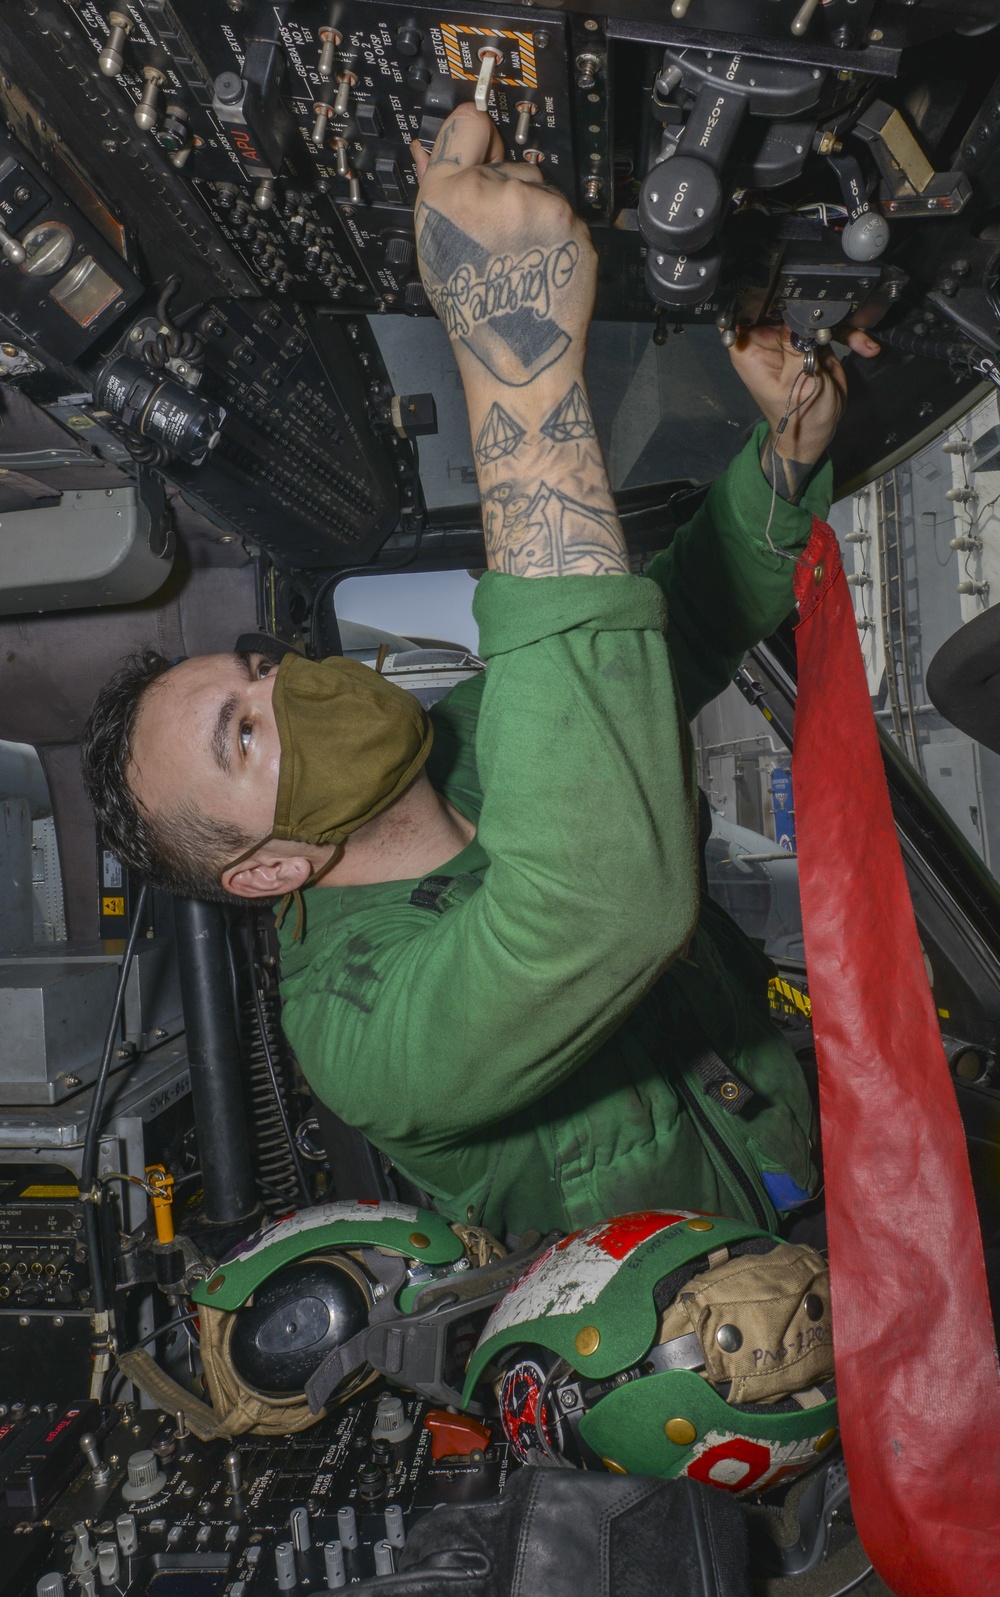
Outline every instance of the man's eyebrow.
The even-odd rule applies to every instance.
[[[231,726],[239,704],[239,695],[231,694],[221,705],[212,734],[210,746],[216,763],[226,775],[231,774],[232,760]]]

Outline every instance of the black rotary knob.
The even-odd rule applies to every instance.
[[[638,211],[639,230],[647,242],[664,251],[691,253],[705,246],[717,231],[721,215],[721,188],[715,172],[703,161],[681,154],[659,163],[650,170],[641,186]]]

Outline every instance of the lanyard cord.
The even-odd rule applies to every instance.
[[[770,534],[777,502],[777,475],[774,458],[777,441],[784,433],[791,418],[801,409],[811,401],[820,387],[820,383],[814,372],[809,372],[804,363],[802,371],[797,374],[790,387],[783,414],[775,430],[775,443],[772,447],[771,496],[770,509],[764,535],[769,548],[776,556],[813,568],[803,557],[775,545]],[[797,403],[793,403],[797,387],[807,375],[812,385]]]

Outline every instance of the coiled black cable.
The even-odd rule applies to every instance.
[[[248,950],[248,975],[252,994],[251,1037],[249,1052],[249,1079],[252,1128],[260,1177],[267,1186],[293,1202],[300,1196],[305,1205],[311,1201],[310,1189],[289,1117],[286,1101],[288,1086],[282,1061],[276,1057],[279,1024],[251,946]]]

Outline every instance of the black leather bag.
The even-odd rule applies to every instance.
[[[746,1528],[739,1506],[726,1492],[686,1479],[671,1481],[524,1467],[513,1474],[500,1498],[476,1504],[442,1506],[428,1513],[414,1528],[399,1558],[397,1572],[352,1587],[362,1597],[750,1597]]]

